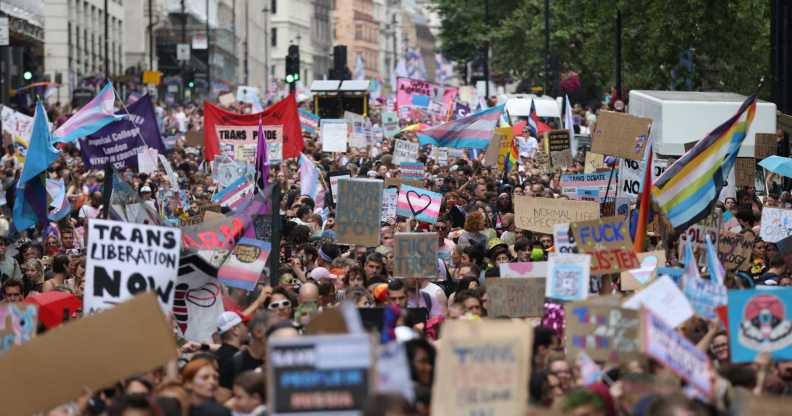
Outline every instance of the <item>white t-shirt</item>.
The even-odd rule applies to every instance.
[[[187,124],[188,120],[186,115],[182,112],[178,112],[174,114],[174,117],[177,123],[177,127],[180,133],[185,133],[187,132]]]
[[[447,298],[443,289],[439,286],[429,281],[426,286],[420,291],[427,294],[432,298],[432,307],[429,313],[430,317],[441,316],[445,316],[445,306],[447,302]]]
[[[524,137],[518,137],[517,142],[520,157],[533,157],[538,148],[538,142],[535,137],[530,136],[526,138]]]
[[[96,219],[100,212],[101,207],[98,209],[93,207],[89,204],[85,204],[80,208],[79,215],[80,218],[92,219]]]

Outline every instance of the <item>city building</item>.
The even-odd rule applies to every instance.
[[[326,56],[330,51],[323,49],[317,49],[318,45],[313,36],[314,18],[316,14],[316,8],[312,0],[269,0],[270,19],[271,23],[269,41],[270,75],[273,79],[282,81],[285,77],[285,59],[290,45],[299,45],[300,59],[300,77],[303,84],[308,86],[315,77],[314,64],[318,55]]]
[[[380,23],[375,17],[375,5],[373,0],[336,0],[334,29],[335,35],[335,45],[347,45],[347,65],[355,78],[356,65],[358,57],[362,58],[364,69],[363,78],[368,79],[381,79],[380,66],[381,57],[380,53],[381,47],[381,40]]]
[[[42,0],[1,0],[0,5],[0,16],[8,18],[9,34],[9,47],[0,47],[0,102],[7,103],[9,96],[9,90],[14,90],[22,86],[27,82],[24,78],[25,72],[29,72],[32,80],[44,80],[44,69],[42,65],[44,52],[44,5]]]

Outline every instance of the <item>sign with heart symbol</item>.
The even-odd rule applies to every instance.
[[[644,286],[655,278],[657,268],[665,266],[665,251],[655,251],[651,252],[637,253],[641,266],[640,268],[628,270],[621,273],[621,290],[637,290]]]
[[[413,217],[420,221],[431,223],[435,223],[439,214],[442,198],[442,194],[424,189],[402,184],[400,188],[397,204],[397,215],[410,218]]]

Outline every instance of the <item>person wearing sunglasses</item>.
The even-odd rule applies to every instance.
[[[266,308],[272,313],[273,313],[279,318],[283,320],[293,320],[294,303],[292,300],[292,296],[285,288],[276,288],[270,297]]]

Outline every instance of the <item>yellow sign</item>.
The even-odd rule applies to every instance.
[[[149,85],[158,85],[160,84],[161,74],[159,71],[144,71],[143,76],[143,83]]]
[[[497,162],[499,170],[502,171],[505,169],[505,157],[510,153],[513,139],[513,132],[511,127],[503,127],[499,128],[496,128],[495,135],[495,141],[499,143],[498,152],[498,157]],[[516,167],[512,167],[513,170]]]

